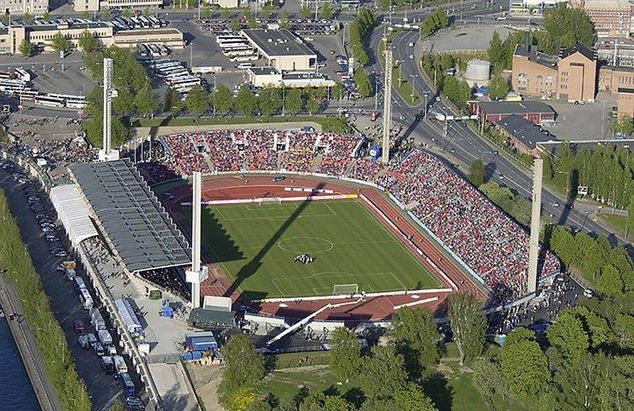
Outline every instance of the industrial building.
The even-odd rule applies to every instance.
[[[529,44],[517,45],[513,56],[512,79],[512,86],[515,91],[525,96],[532,97],[564,99],[573,102],[584,101],[593,102],[596,94],[597,68],[597,58],[595,53],[590,49],[580,44],[561,50],[558,56],[553,56],[545,54],[533,49]]]
[[[33,15],[40,15],[48,11],[49,7],[49,0],[0,0],[0,9],[3,14],[22,14],[27,13]]]
[[[261,56],[267,60],[267,65],[275,69],[280,72],[291,71],[314,71],[317,67],[317,56],[303,41],[287,30],[278,30],[254,29],[252,30],[242,30],[241,33],[253,47],[257,49]]]
[[[557,140],[549,132],[542,129],[534,123],[519,115],[514,114],[497,121],[496,125],[501,134],[507,137],[509,142],[519,153],[531,155],[535,157],[540,157],[543,151],[543,147],[539,144],[542,143]]]
[[[183,33],[176,29],[170,28],[135,30],[114,33],[112,27],[102,22],[87,22],[79,23],[66,21],[61,23],[56,23],[32,25],[25,25],[13,24],[9,27],[0,23],[0,54],[19,54],[19,45],[25,40],[37,48],[47,51],[53,51],[51,46],[52,40],[57,33],[62,33],[70,43],[71,47],[78,47],[78,41],[82,32],[87,31],[104,46],[116,45],[120,47],[131,48],[140,43],[162,44],[174,49],[180,49],[184,47]]]
[[[468,104],[472,112],[477,115],[480,120],[495,123],[510,116],[515,115],[522,117],[529,121],[538,124],[555,121],[556,114],[552,107],[545,103],[540,101],[503,101],[489,102],[473,101]]]
[[[542,16],[544,11],[552,8],[559,4],[568,0],[511,0],[509,3],[509,13],[514,16],[535,16],[537,17]]]
[[[111,8],[142,8],[153,7],[157,8],[163,6],[163,0],[74,0],[74,10],[78,12],[89,11],[94,11],[105,10]]]
[[[630,34],[631,20],[631,7],[628,0],[581,0],[576,2],[580,7],[584,9],[594,26],[595,32],[598,37],[613,37],[628,38]]]
[[[204,0],[203,2],[207,4],[217,6],[221,8],[237,8],[241,5],[239,0]]]

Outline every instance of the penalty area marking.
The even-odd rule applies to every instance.
[[[334,248],[334,244],[330,241],[326,239],[318,237],[292,237],[278,241],[277,246],[282,250],[293,253],[304,253],[319,254],[327,252]],[[297,242],[301,243],[303,240],[310,240],[305,242],[307,243],[311,240],[316,240],[314,244],[318,246],[316,250],[310,248],[310,244],[305,245],[303,246],[309,249],[302,249],[302,244],[295,244],[292,242]]]

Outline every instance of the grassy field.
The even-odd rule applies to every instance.
[[[609,214],[600,214],[600,218],[604,220],[617,231],[619,235],[625,235],[627,222],[627,216],[624,216],[616,214]],[[634,233],[631,229],[628,233],[628,240],[634,240]]]
[[[359,291],[371,292],[438,287],[438,283],[430,274],[383,226],[380,222],[361,205],[354,201],[321,201],[317,202],[253,205],[209,206],[203,210],[203,239],[234,283],[234,287],[253,298],[274,297],[289,297],[333,294],[333,285],[358,284]],[[294,257],[303,253],[314,257],[314,262],[306,265],[294,261]]]

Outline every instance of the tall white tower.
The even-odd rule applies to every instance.
[[[192,222],[192,266],[191,270],[186,272],[186,281],[192,283],[191,298],[191,302],[194,309],[200,307],[200,283],[208,277],[207,267],[201,267],[201,206],[202,194],[201,181],[202,177],[200,172],[194,172],[193,175]]]
[[[539,236],[540,228],[541,206],[542,181],[543,173],[543,160],[539,158],[534,160],[533,175],[532,211],[531,216],[529,248],[528,283],[528,292],[531,293],[535,292],[537,288],[537,276],[539,249]]]
[[[384,91],[383,130],[382,153],[381,162],[386,166],[389,162],[389,147],[391,126],[392,108],[391,103],[393,58],[393,53],[391,49],[386,48],[385,53],[385,68]],[[386,46],[387,48],[387,41],[385,38]]]
[[[119,154],[118,150],[112,150],[111,143],[111,107],[113,97],[116,97],[116,91],[112,86],[113,64],[113,60],[108,58],[104,58],[103,65],[103,120],[102,143],[102,148],[99,152],[99,160],[104,161],[119,160]]]

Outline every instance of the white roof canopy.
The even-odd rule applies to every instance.
[[[77,245],[82,241],[88,238],[98,235],[97,231],[89,217],[90,212],[88,206],[76,184],[59,185],[52,188],[50,194],[51,200],[57,212],[59,220],[61,221],[66,231],[73,246]]]

